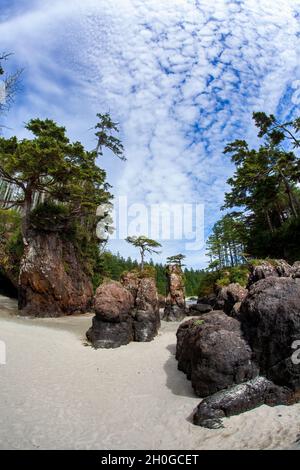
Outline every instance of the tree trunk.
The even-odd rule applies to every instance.
[[[144,251],[145,250],[141,249],[141,271],[143,271],[144,267]]]
[[[290,206],[293,216],[296,217],[298,216],[295,206],[291,189],[290,185],[287,179],[283,173],[284,172],[280,171],[280,174],[283,179],[286,190],[286,192],[288,195]]]
[[[29,225],[31,209],[32,209],[32,192],[33,191],[29,190],[25,193],[24,203],[22,207],[22,222],[21,226],[22,234],[24,245],[28,245],[28,241],[27,240]]]

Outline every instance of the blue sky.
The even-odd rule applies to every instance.
[[[128,195],[130,202],[150,204],[162,202],[171,203],[205,203],[205,235],[209,233],[212,225],[219,217],[227,180],[233,170],[222,150],[227,142],[240,137],[246,138],[255,145],[256,139],[250,115],[256,110],[277,113],[283,118],[289,113],[296,114],[300,100],[299,35],[300,0],[230,0],[75,0],[0,0],[0,50],[15,52],[9,67],[24,67],[23,88],[5,123],[10,128],[5,134],[26,135],[22,125],[32,117],[49,117],[66,126],[71,139],[81,140],[91,149],[94,144],[92,131],[96,113],[109,111],[120,126],[120,134],[126,150],[127,162],[123,163],[106,154],[102,161],[115,195]],[[196,268],[206,263],[205,249],[187,252],[187,264]],[[163,254],[155,259],[164,260],[165,256],[186,250],[183,242],[163,242]],[[135,254],[123,241],[114,241],[109,245],[126,256]]]

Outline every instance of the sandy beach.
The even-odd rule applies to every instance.
[[[54,319],[41,319],[35,320],[16,317],[16,302],[0,296],[0,340],[5,341],[7,350],[7,365],[0,365],[0,449],[7,449],[279,449],[297,447],[296,441],[300,439],[300,404],[289,407],[280,406],[273,408],[265,406],[225,420],[225,429],[209,430],[194,426],[189,419],[192,411],[199,402],[184,374],[178,371],[174,355],[175,349],[177,324],[163,322],[159,335],[155,340],[149,343],[133,343],[114,350],[95,350],[85,344],[85,332],[90,325],[92,314]]]

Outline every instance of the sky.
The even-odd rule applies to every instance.
[[[146,231],[145,220],[150,217],[158,204],[177,205],[188,218],[187,204],[192,208],[194,215],[190,228],[184,226],[184,232],[193,232],[197,226],[206,238],[221,214],[220,210],[227,188],[226,181],[234,171],[228,156],[222,154],[225,144],[240,137],[257,146],[256,132],[251,119],[252,112],[261,110],[278,115],[282,119],[297,114],[300,101],[300,0],[138,0],[0,0],[0,51],[11,51],[15,53],[7,64],[8,70],[24,68],[22,86],[12,109],[5,119],[5,135],[27,136],[23,124],[33,117],[50,118],[65,126],[72,140],[81,140],[90,150],[95,144],[92,129],[96,122],[96,113],[109,112],[118,123],[127,158],[125,163],[106,152],[99,163],[106,171],[117,205],[127,197],[128,216],[127,221],[132,230],[140,222],[139,230]],[[194,233],[187,233],[183,240],[160,240],[163,246],[160,255],[155,256],[154,261],[164,261],[167,256],[181,252],[187,256],[186,264],[195,268],[203,267],[207,262],[203,240],[189,248],[186,238]],[[122,240],[114,239],[108,245],[112,251],[135,257],[135,251]],[[181,217],[177,214],[170,222],[178,221]],[[197,206],[199,217],[195,217]]]

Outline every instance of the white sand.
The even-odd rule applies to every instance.
[[[0,449],[264,449],[292,447],[300,433],[300,404],[289,407],[279,406],[275,408],[264,407],[224,420],[225,428],[220,430],[208,430],[192,425],[189,418],[193,409],[199,402],[184,374],[178,371],[174,356],[176,324],[163,323],[159,336],[150,343],[135,343],[113,350],[97,350],[84,346],[84,335],[91,322],[91,315],[56,319],[36,320],[12,317],[16,307],[13,301],[0,297],[0,340],[5,341],[7,348],[7,365],[0,365]]]

